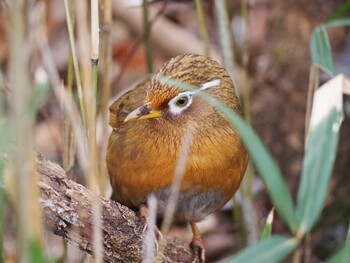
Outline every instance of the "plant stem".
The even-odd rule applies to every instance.
[[[3,177],[4,163],[1,156],[0,157],[0,263],[1,263],[5,262],[4,245],[4,233],[3,229],[4,225],[4,218],[5,208],[4,201],[5,203],[4,196],[4,190],[3,186],[4,184]],[[2,105],[0,100],[0,117],[2,114],[1,110]],[[1,155],[1,150],[2,145],[0,145],[0,153]]]
[[[254,175],[254,168],[251,162],[249,162],[247,168],[245,176],[242,182],[241,188],[242,198],[243,196],[242,208],[244,216],[245,228],[247,232],[247,239],[249,246],[257,242],[258,242],[260,234],[258,218],[253,202],[253,185],[255,176]],[[250,100],[249,93],[249,89],[250,85],[249,81],[248,64],[249,60],[248,23],[248,5],[247,0],[244,0],[241,5],[241,14],[243,21],[243,35],[244,39],[243,48],[243,70],[242,68],[243,82],[242,95],[244,118],[247,123],[251,124]]]
[[[244,221],[242,213],[242,209],[236,197],[234,196],[232,199],[233,203],[232,214],[232,216],[235,220],[237,225],[239,226],[238,231],[238,244],[240,249],[243,249],[246,245],[246,235],[244,226],[243,228],[244,222]]]
[[[4,243],[4,232],[3,230],[4,226],[5,210],[4,187],[4,170],[5,164],[2,155],[6,148],[7,144],[6,142],[2,141],[0,141],[0,261],[1,263],[5,262]],[[7,121],[8,117],[6,113],[5,107],[6,103],[5,96],[5,85],[2,71],[0,69],[0,136],[3,137],[4,130],[5,128],[5,124]]]
[[[241,10],[241,14],[244,22],[243,25],[243,34],[244,38],[243,49],[243,92],[242,96],[243,98],[244,116],[245,120],[249,123],[251,123],[250,103],[249,92],[249,77],[248,70],[249,54],[248,45],[249,47],[248,38],[248,5],[247,0],[242,1]]]
[[[92,94],[90,102],[91,108],[87,113],[89,117],[88,127],[90,131],[88,134],[90,161],[92,165],[91,173],[89,175],[89,183],[90,187],[97,195],[94,195],[92,206],[93,216],[93,231],[94,261],[97,263],[103,262],[102,230],[101,225],[102,225],[101,218],[101,206],[98,199],[98,194],[100,194],[100,186],[106,182],[99,181],[100,178],[98,172],[97,155],[96,132],[96,114],[98,75],[99,46],[99,7],[98,0],[91,0],[91,75],[92,84],[91,82]]]
[[[148,2],[147,0],[143,0],[143,18],[144,30],[146,35],[145,44],[146,55],[147,61],[147,72],[150,74],[154,73],[153,72],[153,46],[151,34],[151,29],[149,21],[149,17]]]
[[[73,60],[75,75],[76,80],[77,84],[78,95],[80,110],[84,127],[86,127],[86,122],[85,111],[83,94],[79,68],[75,44],[74,37],[73,27],[73,23],[70,14],[68,0],[64,0],[67,24],[68,31],[69,35],[70,47],[72,51]]]
[[[63,166],[66,171],[67,175],[70,179],[73,179],[71,170],[74,164],[74,138],[72,128],[72,126],[69,121],[68,113],[65,107],[63,107],[64,111],[64,149],[63,162]],[[67,96],[69,97],[69,101],[72,101],[73,95],[73,86],[75,77],[74,72],[74,63],[72,47],[70,45],[69,50],[68,62],[67,77]],[[71,19],[72,26],[73,31],[74,30],[75,12],[75,5],[70,2],[69,11]]]
[[[311,65],[310,72],[308,88],[307,101],[306,109],[305,126],[305,148],[306,146],[307,136],[308,134],[310,122],[311,112],[312,106],[312,102],[315,90],[318,88],[319,84],[319,70],[315,65]]]
[[[202,0],[195,0],[196,10],[200,33],[202,40],[204,44],[204,52],[205,56],[210,56],[210,51],[209,38],[207,29],[204,17],[204,13],[202,4]]]
[[[11,11],[10,16],[11,20],[10,51],[10,63],[9,67],[10,81],[13,92],[13,101],[11,102],[12,110],[12,127],[16,127],[13,131],[14,149],[11,157],[12,171],[14,175],[13,178],[15,182],[15,198],[17,221],[17,244],[18,262],[26,262],[29,254],[29,242],[35,242],[40,243],[41,235],[41,211],[38,202],[37,176],[35,172],[35,167],[32,146],[32,135],[33,119],[25,117],[25,113],[30,110],[29,105],[31,97],[31,83],[28,72],[28,60],[25,46],[26,42],[25,33],[25,20],[26,10],[25,1],[19,0],[13,0],[11,3]]]
[[[231,78],[234,80],[234,56],[233,49],[232,32],[230,29],[230,23],[228,17],[226,5],[226,0],[214,0],[215,8],[215,14],[219,36],[220,47],[222,55],[223,63],[224,67],[227,71]]]
[[[103,0],[101,6],[102,19],[101,48],[101,53],[102,53],[100,65],[102,65],[101,70],[101,77],[102,75],[101,84],[102,88],[100,91],[100,99],[99,112],[101,116],[103,125],[102,126],[102,141],[101,146],[99,166],[99,174],[101,182],[102,182],[106,182],[108,173],[107,171],[105,159],[109,133],[108,124],[108,112],[110,93],[110,66],[111,49],[110,40],[110,34],[112,22],[112,4],[111,0]],[[105,183],[100,183],[100,192],[105,194]]]
[[[235,207],[240,205],[236,202],[234,209],[234,215],[237,221],[241,221],[244,226],[245,231],[240,231],[240,239],[241,247],[243,247],[245,241],[247,240],[248,244],[253,244],[258,241],[259,237],[258,217],[255,210],[253,202],[253,196],[252,189],[254,177],[254,172],[253,167],[249,164],[240,190],[242,195],[241,210]],[[219,35],[221,49],[224,65],[230,76],[234,79],[234,62],[233,47],[232,34],[229,25],[227,10],[225,0],[215,0],[215,5],[216,17]],[[246,120],[250,123],[249,100],[248,92],[249,86],[247,68],[244,64],[243,73],[243,78],[244,82],[243,85],[245,113]],[[247,22],[247,7],[242,7],[242,15]],[[242,3],[244,6],[246,3]],[[247,24],[245,24],[246,28]],[[246,34],[245,37],[247,39]]]

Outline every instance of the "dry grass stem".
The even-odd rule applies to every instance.
[[[210,55],[210,44],[207,27],[205,21],[205,17],[202,4],[202,0],[195,0],[196,10],[197,16],[200,32],[201,37],[204,45],[204,54],[209,57]]]
[[[219,38],[221,53],[222,51],[222,59],[224,67],[227,71],[231,78],[234,79],[235,74],[234,69],[234,56],[233,49],[232,32],[230,29],[230,24],[226,8],[226,0],[214,0],[215,8],[215,15],[216,19]]]
[[[102,21],[101,42],[101,51],[100,68],[101,82],[100,97],[101,99],[98,112],[99,112],[103,124],[102,127],[100,146],[99,159],[99,167],[100,189],[100,194],[105,194],[105,188],[108,174],[105,159],[108,141],[107,139],[109,135],[108,118],[108,112],[111,86],[110,81],[111,48],[110,39],[110,34],[112,22],[112,11],[111,0],[104,0],[101,4]]]
[[[135,54],[138,49],[147,36],[148,32],[144,32],[143,31],[139,32],[142,33],[130,48],[130,50],[127,55],[123,62],[121,63],[120,68],[116,81],[117,85],[119,83],[126,69],[129,62]],[[160,19],[166,8],[168,3],[171,0],[165,0],[162,6],[155,15],[151,12],[152,13],[152,17],[149,21],[148,26],[149,28],[154,27],[155,22],[159,19]]]
[[[148,0],[143,0],[143,22],[145,37],[145,49],[146,53],[147,69],[148,74],[152,74],[153,72],[153,46],[151,34],[151,26],[149,22],[149,13]]]
[[[75,140],[73,134],[72,127],[69,120],[68,113],[65,109],[67,109],[61,104],[64,114],[64,123],[63,127],[64,131],[64,148],[63,161],[64,169],[66,170],[68,178],[73,179],[72,169],[74,164],[75,158],[74,151],[75,153]],[[67,94],[69,101],[73,101],[73,92],[74,72],[74,64],[72,48],[70,45],[69,52],[67,70]],[[72,25],[71,25],[74,30],[75,5],[70,2],[69,11]],[[67,252],[65,248],[65,253]]]
[[[158,254],[163,255],[164,253],[167,242],[167,236],[170,230],[170,227],[172,223],[179,195],[181,185],[184,174],[185,174],[187,161],[190,151],[193,139],[196,131],[195,125],[190,123],[189,123],[185,132],[183,136],[181,145],[176,167],[175,168],[172,186],[171,187],[169,200],[168,200],[166,205],[164,215],[164,219],[161,228],[161,232],[163,237],[160,242],[159,247]]]
[[[95,45],[95,50],[99,40],[94,39],[91,44],[89,41],[90,36],[99,37],[98,32],[93,32],[89,35],[88,18],[88,9],[87,2],[83,1],[77,1],[77,32],[79,51],[79,60],[82,72],[85,116],[86,116],[86,134],[88,155],[89,157],[90,169],[86,175],[88,187],[95,193],[91,197],[93,224],[93,239],[94,261],[97,262],[102,262],[103,258],[103,254],[101,226],[101,208],[98,201],[99,185],[97,159],[96,130],[96,96],[97,74],[93,79],[92,69],[90,63],[91,59],[99,59],[90,57],[91,55],[98,56],[98,46],[96,50],[92,51],[92,46]],[[91,21],[96,25],[91,25],[91,29],[98,31],[98,14],[91,15]],[[97,2],[92,1],[91,12],[99,12]]]
[[[148,223],[146,231],[143,242],[143,254],[144,254],[142,262],[145,263],[150,263],[154,262],[156,244],[157,240],[155,235],[155,231],[157,231],[156,223],[157,215],[157,200],[154,195],[150,195],[147,200],[148,214],[147,223]]]
[[[99,56],[99,9],[98,0],[91,0],[91,44],[92,42],[91,49],[91,59],[94,60],[98,60]]]
[[[84,101],[82,88],[82,84],[81,80],[79,67],[76,49],[75,42],[73,27],[73,22],[71,18],[68,0],[64,0],[66,16],[68,32],[69,35],[70,47],[72,51],[73,62],[77,87],[79,101],[80,109],[84,125],[85,127],[85,118]]]
[[[25,22],[25,17],[27,13],[23,12],[25,5],[24,1],[17,0],[11,1],[10,14],[11,23],[10,46],[10,63],[9,68],[10,80],[13,93],[13,101],[10,102],[11,107],[14,147],[10,158],[11,180],[15,180],[15,198],[17,237],[17,262],[25,262],[28,257],[29,249],[29,245],[34,243],[40,243],[42,234],[42,229],[41,210],[37,201],[39,196],[37,184],[37,177],[35,171],[35,164],[32,150],[33,130],[33,120],[24,115],[29,109],[29,104],[32,94],[32,88],[28,70],[28,56],[25,46],[28,40],[26,33]]]
[[[82,127],[83,127],[81,118],[78,110],[73,102],[73,98],[69,95],[64,86],[61,82],[58,74],[58,70],[54,62],[52,53],[48,45],[46,37],[40,36],[36,36],[41,38],[37,40],[37,41],[41,51],[43,62],[42,60],[44,66],[47,71],[49,79],[52,85],[53,90],[56,97],[60,102],[63,107],[63,109],[67,114],[68,120],[71,126],[77,148],[77,156],[82,170],[86,175],[90,169],[90,166],[86,150],[86,146],[84,138],[85,134]]]
[[[164,51],[170,56],[175,56],[184,53],[203,53],[203,45],[202,41],[185,29],[177,25],[164,17],[159,17],[156,24],[155,22],[152,26],[152,37],[154,44]],[[125,3],[118,1],[113,1],[113,11],[116,17],[121,21],[127,24],[131,30],[140,34],[143,32],[142,19],[142,12],[141,8],[127,8]],[[211,57],[215,60],[220,62],[220,55],[218,51],[211,47]],[[155,12],[151,8],[150,13],[150,17],[154,17]],[[191,42],[191,46],[187,44]]]

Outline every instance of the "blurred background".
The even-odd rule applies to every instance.
[[[311,66],[310,37],[315,27],[330,18],[335,11],[347,1],[335,0],[286,0],[282,1],[264,0],[226,0],[230,44],[229,49],[234,54],[233,78],[245,109],[245,116],[275,158],[294,197],[298,186],[304,150],[306,109]],[[209,55],[223,65],[224,52],[220,40],[218,22],[220,18],[215,1],[209,0],[201,1],[208,41],[204,41],[196,3],[190,0],[154,1],[148,4],[148,19],[150,23],[151,37],[147,38],[142,1],[114,1],[99,1],[100,15],[100,53],[98,69],[96,134],[97,165],[100,175],[100,194],[108,198],[110,191],[104,165],[105,148],[109,133],[107,108],[113,99],[154,72],[173,56],[189,52]],[[84,56],[82,38],[79,29],[79,19],[85,14],[80,9],[79,1],[33,0],[22,3],[20,13],[23,24],[22,45],[29,93],[34,89],[38,68],[46,68],[51,64],[59,80],[75,97],[78,91],[76,81],[71,75],[73,65],[67,23],[67,2],[69,7],[77,42],[76,52],[79,57]],[[268,214],[273,207],[260,179],[251,167],[252,181],[248,183],[249,191],[241,191],[233,202],[238,208],[232,214],[232,204],[227,206],[219,213],[210,216],[200,224],[207,253],[208,262],[216,262],[236,253],[247,245],[256,242]],[[316,228],[309,237],[309,247],[306,262],[320,262],[333,253],[345,240],[350,212],[349,186],[350,182],[350,130],[349,119],[345,118],[341,131],[335,167],[325,208]],[[69,141],[71,131],[67,131],[66,119],[60,95],[50,90],[31,127],[30,146],[46,158],[63,166],[71,178],[84,185],[89,184],[76,154],[75,138]],[[16,20],[13,9],[18,1],[0,0],[0,96],[5,113],[10,112],[16,96],[12,86],[13,80],[22,77],[11,70],[11,57],[16,54],[13,41],[17,41],[15,29]],[[350,36],[348,28],[338,27],[328,30],[337,72],[350,76]],[[17,208],[5,193],[3,212],[4,229],[3,242],[6,262],[17,262],[16,230],[19,220],[13,220]],[[59,237],[46,232],[44,246],[45,254],[54,259],[65,258],[66,262],[83,262],[87,257],[75,248],[64,244]],[[179,223],[173,227],[171,235],[179,237],[187,242],[191,241],[191,233],[186,225]],[[273,224],[273,232],[282,233],[287,231],[276,214]],[[152,50],[152,70],[147,57],[150,51],[145,39],[150,39]],[[247,211],[242,202],[247,192],[252,202]],[[325,72],[320,74],[320,83],[331,79]],[[52,60],[47,60],[48,51]],[[52,83],[52,74],[48,77]]]

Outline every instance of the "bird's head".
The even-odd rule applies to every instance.
[[[150,81],[148,85],[146,98],[144,104],[133,111],[126,117],[124,121],[158,118],[177,119],[188,118],[189,115],[197,117],[205,112],[208,114],[214,110],[212,106],[198,96],[198,93],[204,91],[216,97],[225,103],[239,108],[239,104],[232,81],[224,69],[216,62],[203,56],[194,54],[186,54],[175,57],[165,64]],[[175,86],[171,86],[161,81],[161,77],[175,80],[196,87],[196,90],[187,91]]]

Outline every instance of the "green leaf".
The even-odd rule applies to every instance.
[[[246,124],[242,118],[230,108],[217,99],[204,92],[199,92],[198,95],[204,98],[221,112],[235,128],[239,133],[246,147],[250,154],[250,158],[254,161],[256,167],[264,181],[274,204],[281,217],[287,224],[290,230],[294,233],[297,228],[297,224],[293,201],[290,192],[282,178],[282,176],[279,168],[276,164],[274,160],[257,135],[248,124]],[[159,81],[167,85],[176,87],[185,90],[198,91],[198,88],[181,82],[174,79],[170,79],[165,77],[158,77]]]
[[[332,56],[332,51],[330,45],[329,39],[324,25],[319,25],[321,26],[316,27],[314,31],[312,32],[310,45],[312,61],[315,65],[319,67],[333,76],[335,75],[335,69]]]
[[[327,22],[323,24],[326,28],[339,27],[346,26],[350,26],[350,18],[337,18],[339,19],[334,19]]]
[[[261,235],[261,239],[265,239],[271,237],[272,230],[272,226],[274,215],[274,209],[273,207],[269,213],[268,217],[267,217],[265,225]]]
[[[298,243],[295,239],[289,237],[279,236],[272,236],[272,237],[260,241],[259,243],[244,250],[237,255],[230,259],[224,262],[227,263],[264,263],[268,262],[269,263],[279,262],[286,256],[293,251],[297,247]]]
[[[347,263],[349,262],[350,254],[350,247],[349,245],[345,245],[340,249],[329,259],[324,263]]]
[[[349,223],[348,229],[347,238],[345,243],[343,247],[336,252],[332,257],[325,262],[326,263],[348,263],[350,256],[350,225]]]
[[[39,242],[35,240],[30,242],[29,253],[29,257],[30,261],[28,262],[33,263],[47,263],[50,261],[46,259],[45,258],[43,254],[42,248]]]
[[[340,16],[350,9],[350,1],[348,0],[348,1],[339,7],[332,15],[329,20],[333,20],[338,17]]]
[[[347,235],[346,244],[350,249],[350,221],[349,223]]]
[[[347,263],[349,262],[350,254],[350,248],[346,246],[344,246],[328,260],[327,259],[326,263]]]
[[[301,181],[298,193],[297,202],[297,212],[299,224],[298,234],[302,235],[311,230],[320,214],[327,192],[335,158],[340,124],[340,120],[342,115],[341,111],[334,108],[318,125],[311,130],[308,139],[308,145],[306,151],[302,170]]]

